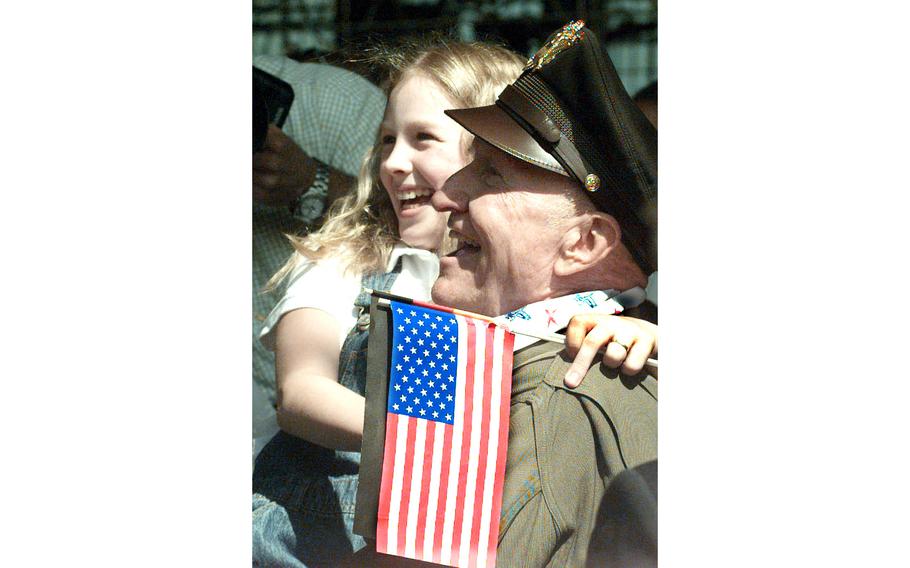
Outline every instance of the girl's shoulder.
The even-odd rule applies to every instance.
[[[280,299],[268,315],[263,325],[260,338],[267,349],[274,349],[274,340],[272,331],[284,314],[297,309],[309,308],[323,311],[334,317],[345,330],[354,324],[351,315],[354,302],[360,290],[360,275],[345,272],[337,258],[328,258],[316,260],[305,259],[296,266],[288,279],[287,286]]]
[[[304,287],[309,287],[314,284],[323,287],[339,284],[350,280],[359,281],[361,275],[359,271],[343,259],[336,256],[328,256],[318,259],[304,259],[291,273],[288,279],[287,292]]]

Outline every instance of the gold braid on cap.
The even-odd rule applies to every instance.
[[[582,29],[586,23],[582,20],[577,20],[567,24],[561,29],[551,35],[546,42],[534,55],[526,64],[523,71],[531,70],[538,70],[545,65],[552,61],[556,55],[583,39],[584,33]]]

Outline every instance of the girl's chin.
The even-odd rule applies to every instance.
[[[435,250],[439,248],[442,237],[441,231],[432,229],[428,227],[407,227],[400,230],[400,240],[410,247],[425,250]]]
[[[433,210],[432,206],[428,202],[423,204],[417,205],[410,204],[403,206],[399,206],[398,213],[399,217],[407,219],[417,217],[429,211],[427,210]]]

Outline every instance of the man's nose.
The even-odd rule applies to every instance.
[[[467,206],[466,193],[462,190],[465,179],[465,172],[467,168],[463,168],[448,178],[441,189],[434,192],[431,198],[431,203],[436,210],[441,212],[452,211],[465,211]]]

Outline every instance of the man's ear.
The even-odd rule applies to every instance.
[[[559,257],[554,268],[555,274],[559,276],[568,276],[585,270],[599,263],[609,255],[621,242],[621,230],[618,222],[610,215],[600,212],[592,212],[580,216],[574,226],[569,229],[562,241]]]

